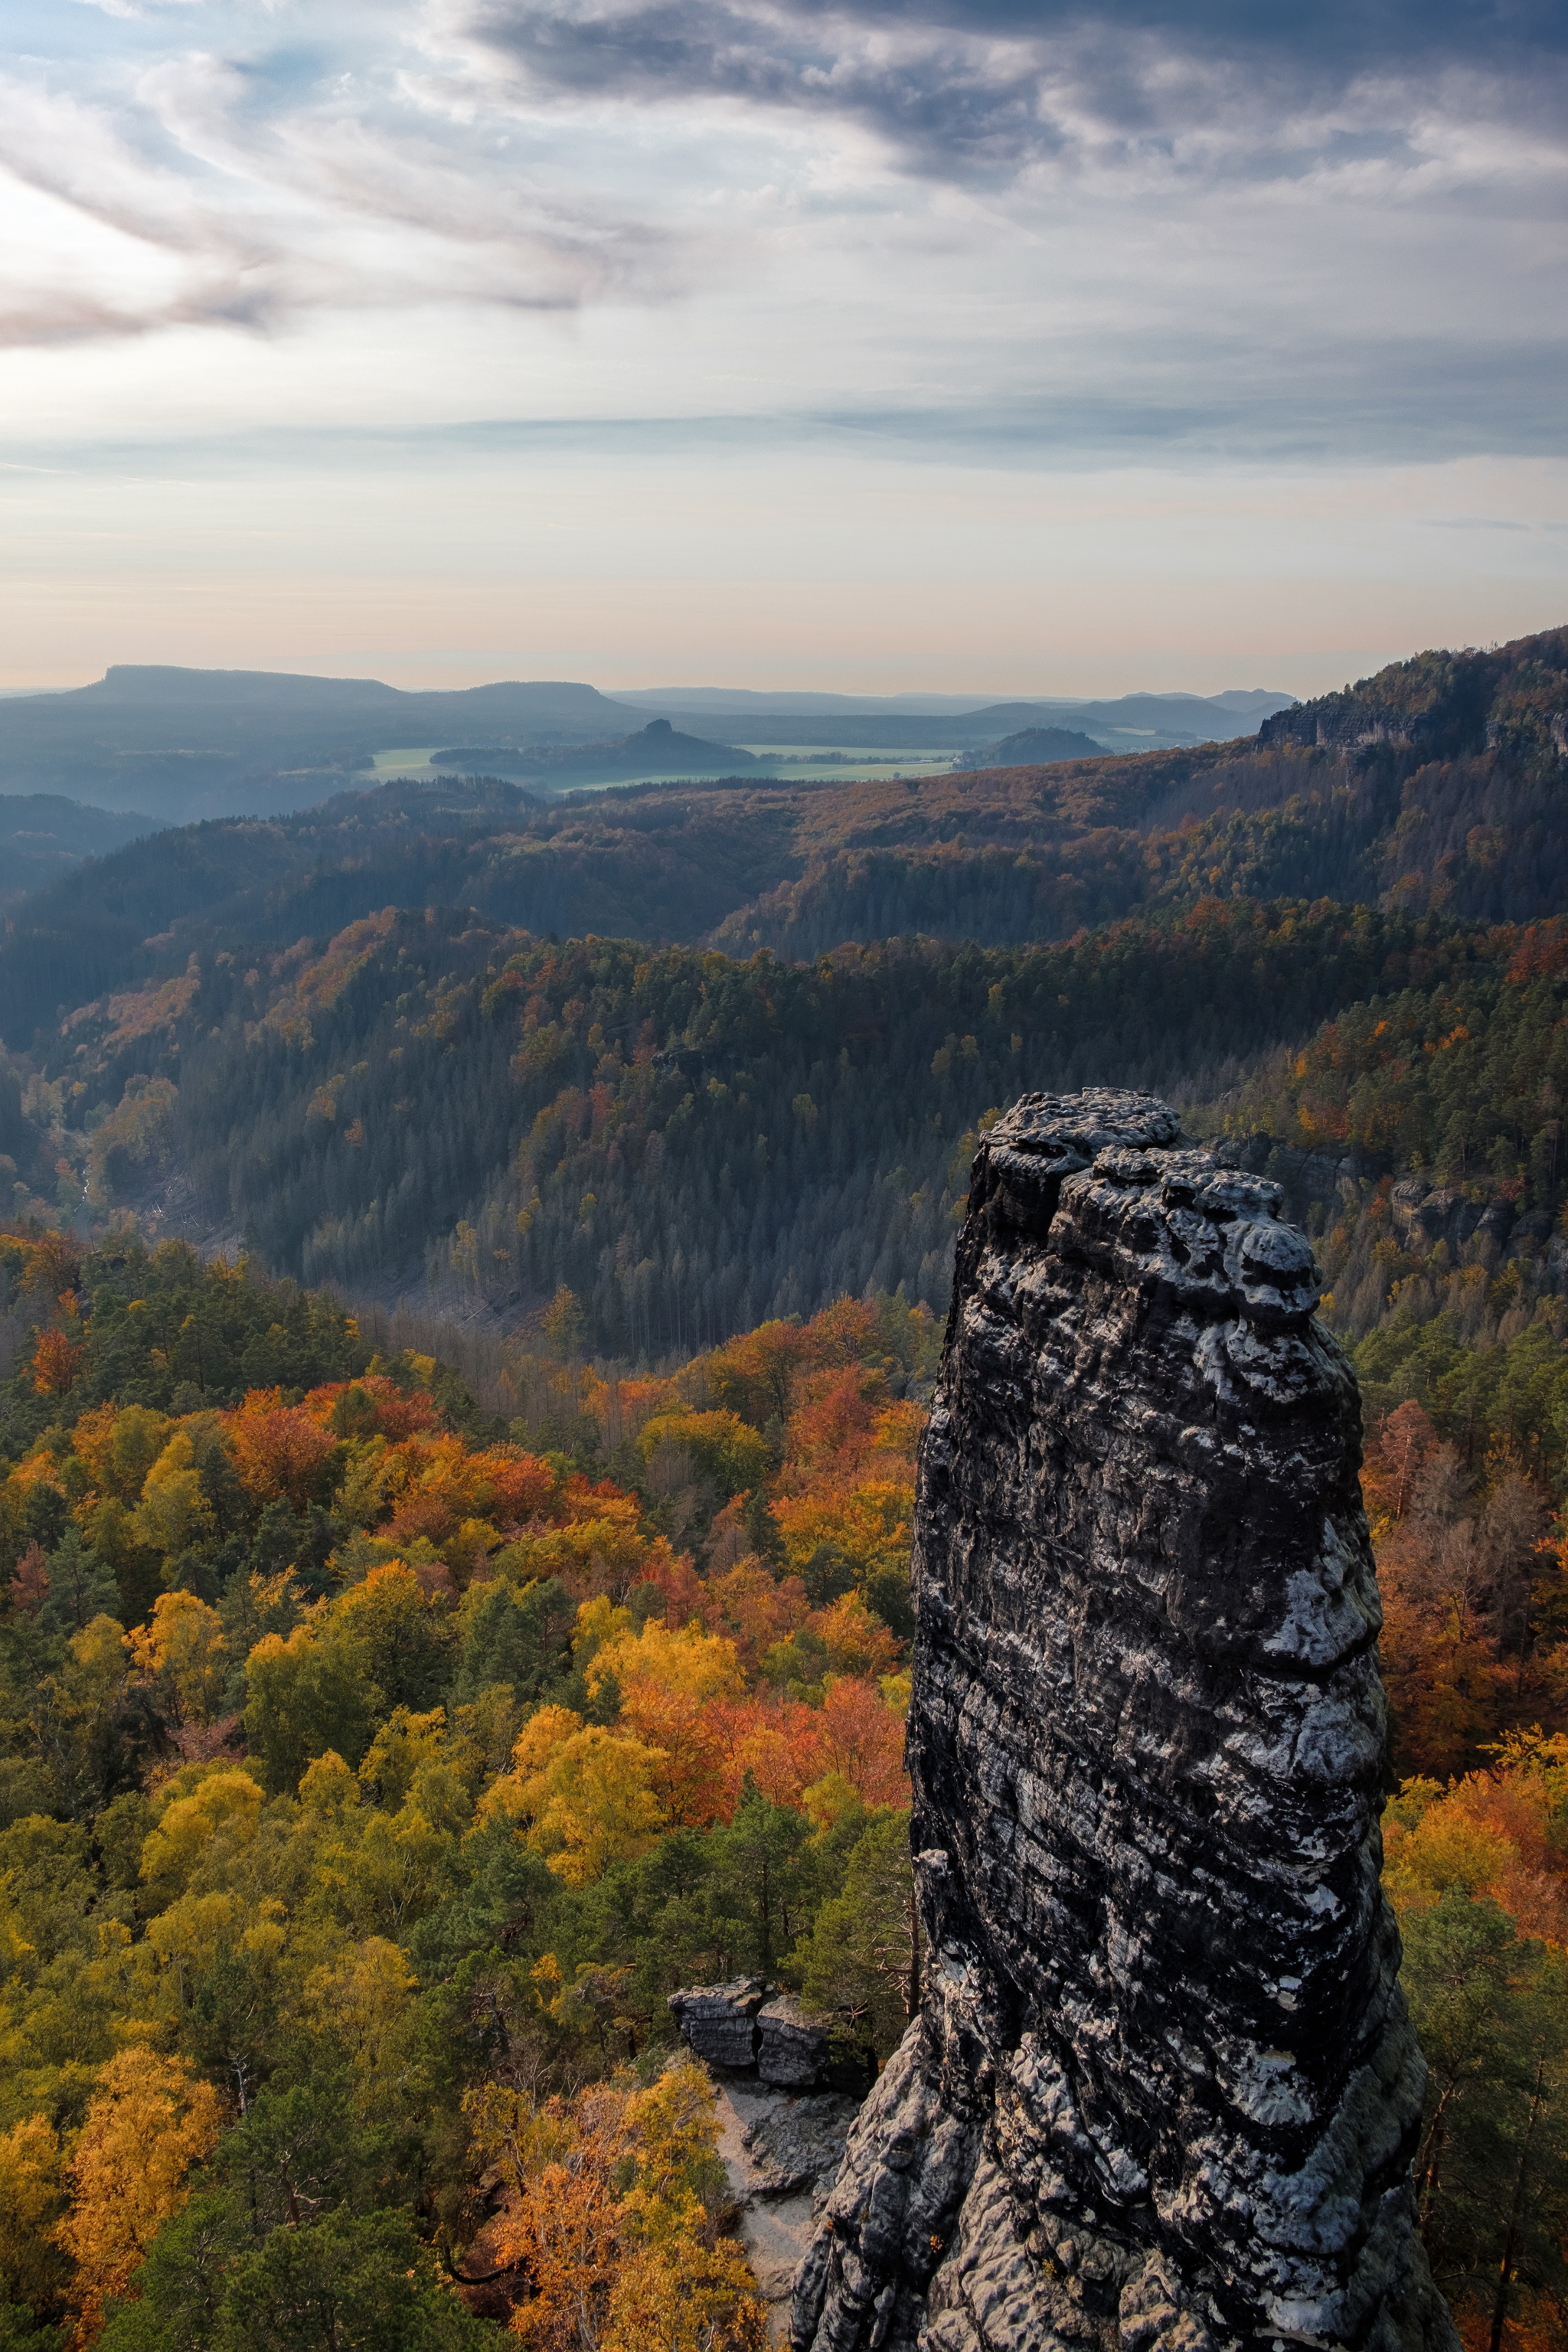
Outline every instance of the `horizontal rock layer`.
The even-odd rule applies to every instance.
[[[831,2042],[832,2020],[806,2011],[795,1994],[770,1990],[762,1978],[739,1978],[720,1985],[685,1989],[669,1996],[668,2006],[683,2041],[706,2063],[731,2071],[754,2071],[761,2083],[781,2088],[861,2093],[868,2080],[856,2055],[836,2052]]]
[[[1458,2347],[1412,2231],[1409,2168],[1423,2091],[1422,2063],[1397,1986],[1398,1938],[1378,1884],[1384,1704],[1373,1650],[1381,1618],[1359,1489],[1359,1405],[1347,1360],[1321,1323],[1310,1248],[1279,1217],[1279,1188],[1181,1145],[1174,1114],[1151,1098],[1100,1093],[1021,1100],[977,1154],[942,1374],[921,1455],[914,1549],[919,1623],[910,1738],[921,1905],[931,1948],[923,2011],[863,2108],[795,2294],[798,2352],[921,2345],[951,2352],[1092,2347],[1099,2352],[1212,2352],[1229,2346]]]

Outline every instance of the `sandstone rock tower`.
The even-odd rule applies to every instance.
[[[1321,1324],[1311,1250],[1279,1216],[1279,1189],[1180,1145],[1175,1114],[1152,1097],[1102,1091],[1024,1097],[977,1155],[942,1376],[921,1457],[915,1551],[919,1628],[910,1739],[917,1871],[931,1948],[924,2008],[858,2118],[842,2173],[795,2285],[796,2352],[1258,2352],[1269,2346],[1458,2352],[1413,2230],[1409,2177],[1424,2069],[1396,1982],[1398,1938],[1379,1886],[1379,1790],[1384,1707],[1373,1652],[1380,1615],[1358,1486],[1359,1411],[1352,1372]]]

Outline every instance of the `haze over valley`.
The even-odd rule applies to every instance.
[[[1082,705],[1056,700],[963,703],[940,712],[837,696],[793,695],[775,711],[763,697],[700,693],[689,711],[668,692],[612,698],[587,686],[562,683],[500,684],[444,693],[410,694],[367,680],[117,666],[89,688],[0,699],[0,794],[46,793],[166,823],[313,806],[357,775],[492,772],[515,777],[543,792],[667,774],[705,778],[748,769],[895,764],[902,752],[934,765],[982,757],[1026,728],[1045,726],[1063,736],[1061,749],[1035,757],[1191,743],[1246,730],[1292,698],[1255,689],[1214,697],[1137,695]]]

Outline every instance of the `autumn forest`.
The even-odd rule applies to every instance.
[[[1165,1094],[1192,1134],[1279,1184],[1318,1253],[1325,1319],[1359,1374],[1390,1705],[1384,1869],[1431,2079],[1415,2182],[1422,2235],[1468,2347],[1546,2352],[1568,2328],[1568,908],[1561,826],[1567,632],[1483,656],[1426,656],[1224,746],[878,786],[656,788],[577,808],[476,782],[442,824],[405,792],[256,827],[196,826],[112,853],[77,877],[20,902],[0,945],[0,2345],[31,2352],[524,2345],[532,2352],[762,2352],[769,2320],[738,2242],[706,2075],[679,2053],[666,2001],[677,1988],[754,1973],[827,2014],[848,2076],[869,2084],[920,2000],[905,1772],[914,1476],[976,1140],[1024,1089],[1125,1083]]]

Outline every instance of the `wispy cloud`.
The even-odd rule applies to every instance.
[[[1080,449],[1096,416],[1121,437],[1243,446],[1554,446],[1568,195],[1568,16],[1531,0],[1495,11],[1447,0],[1257,7],[1246,0],[1067,6],[1007,0],[34,0],[0,90],[0,338],[16,348],[202,330],[297,339],[375,314],[397,351],[431,340],[433,317],[605,320],[590,408],[865,417],[984,441],[1032,432]],[[476,388],[471,414],[548,413],[554,385],[579,382],[559,358]]]
[[[280,328],[309,315],[384,306],[464,303],[550,311],[636,294],[656,299],[679,277],[668,233],[585,189],[552,186],[499,140],[473,142],[445,114],[409,96],[374,52],[189,48],[170,32],[163,54],[138,49],[84,71],[53,60],[0,77],[0,216],[8,222],[0,269],[0,339],[13,343],[151,332],[177,324]],[[237,12],[211,7],[200,31]]]

